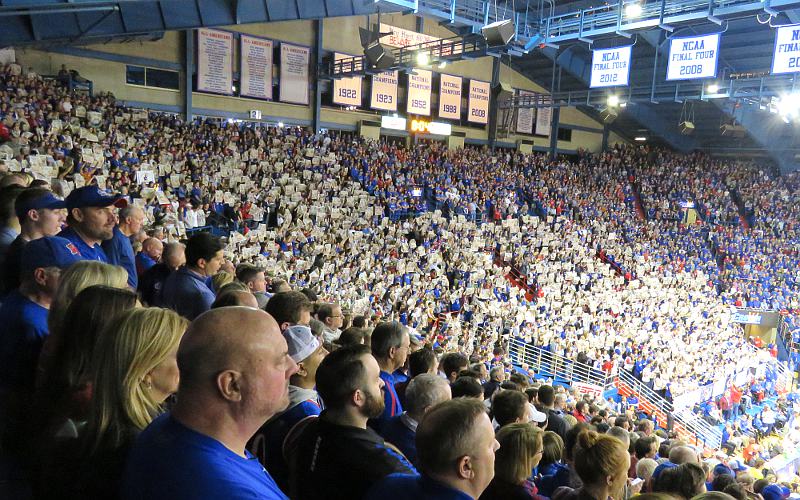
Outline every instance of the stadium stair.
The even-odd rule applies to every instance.
[[[746,208],[742,199],[738,192],[735,188],[729,187],[728,190],[730,194],[732,200],[737,208],[738,213],[741,225],[746,229],[750,229],[754,221],[751,219],[752,215],[748,215]]]
[[[634,205],[638,215],[641,220],[646,220],[646,209],[642,199],[640,189],[638,183],[634,174],[629,171],[628,178],[629,184],[631,188],[634,199]]]

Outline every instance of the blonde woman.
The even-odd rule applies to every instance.
[[[527,500],[541,498],[537,494],[536,488],[530,480],[533,470],[540,462],[543,451],[543,431],[530,423],[515,423],[504,426],[497,432],[496,439],[501,444],[495,455],[495,474],[493,479],[481,496],[479,500]]]
[[[162,405],[169,396],[177,391],[179,378],[176,356],[180,341],[189,322],[171,310],[158,308],[143,308],[128,311],[116,317],[100,335],[92,359],[93,402],[85,432],[81,438],[73,470],[61,471],[59,488],[63,488],[67,497],[94,498],[112,498],[118,496],[118,490],[128,451],[134,439],[162,410]]]

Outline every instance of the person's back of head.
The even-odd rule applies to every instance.
[[[455,380],[462,369],[469,365],[468,359],[464,354],[456,352],[446,353],[439,361],[439,368],[451,382]]]
[[[733,497],[737,500],[747,500],[748,496],[747,492],[741,484],[737,483],[732,483],[724,488],[723,493],[727,494]]]
[[[654,481],[652,487],[654,492],[660,492],[672,494],[674,496],[688,500],[700,494],[705,492],[705,475],[702,468],[698,465],[693,463],[686,463],[673,467],[663,469]]]
[[[48,324],[51,331],[57,331],[62,327],[63,317],[75,297],[83,290],[91,286],[102,285],[122,289],[127,289],[128,275],[124,268],[96,261],[81,260],[62,272],[58,289],[51,305],[48,317]]]
[[[406,389],[405,396],[405,409],[410,416],[418,421],[428,409],[444,401],[451,399],[451,390],[449,384],[442,378],[434,374],[424,373],[412,378]]]
[[[734,497],[728,494],[723,492],[713,491],[708,491],[697,495],[690,500],[734,500]]]
[[[173,271],[186,263],[185,245],[181,243],[176,242],[174,243],[168,243],[164,245],[162,256],[162,262]]]
[[[616,438],[620,440],[628,450],[630,443],[629,433],[621,427],[615,427],[608,428],[607,434]],[[598,432],[600,431],[598,427]]]
[[[290,325],[302,323],[305,315],[310,321],[310,315],[313,305],[304,294],[296,291],[278,292],[272,296],[267,303],[265,310],[268,313],[275,319],[283,330]]]
[[[470,376],[460,376],[451,384],[452,396],[453,398],[462,397],[466,397],[477,398],[483,401],[484,392],[482,386],[477,378]]]
[[[432,349],[428,347],[424,347],[413,352],[408,355],[409,375],[412,378],[425,373],[431,373],[436,374],[436,370],[438,363],[436,356]]]
[[[238,288],[242,284],[234,282],[234,276],[226,271],[219,271],[213,275],[212,280],[212,285],[214,290],[218,292],[226,286],[232,284],[236,284]]]
[[[494,418],[501,427],[512,423],[525,421],[529,404],[524,393],[512,390],[503,390],[496,395],[492,402],[492,414]]]
[[[367,325],[367,319],[364,315],[354,316],[352,323],[352,326],[358,328],[365,328]]]
[[[572,452],[575,470],[586,488],[608,487],[614,498],[622,498],[622,492],[625,487],[630,460],[627,450],[618,439],[589,430],[584,430],[578,434],[575,446]]]
[[[546,466],[551,464],[558,463],[562,460],[564,449],[564,441],[558,434],[552,431],[546,431],[543,435],[543,450],[540,463],[540,467]]]
[[[164,400],[178,389],[178,371],[174,356],[180,341],[188,325],[188,321],[171,310],[156,308],[139,308],[129,310],[116,316],[99,336],[92,360],[93,401],[86,434],[89,446],[93,449],[104,447],[116,448],[131,438],[131,434],[143,430],[160,411]]]
[[[563,460],[566,462],[573,462],[574,457],[573,453],[578,439],[578,435],[584,431],[592,430],[592,427],[588,423],[580,422],[569,428],[564,437],[564,453]]]
[[[630,420],[625,416],[619,415],[621,416],[616,416],[614,420],[614,426],[616,426],[621,427],[626,429],[630,429]]]
[[[646,481],[650,480],[658,464],[656,460],[649,458],[644,458],[637,461],[636,466],[636,477]]]
[[[237,306],[241,306],[253,308],[258,308],[258,303],[255,296],[248,290],[242,290],[237,287],[235,288],[228,288],[232,285],[242,285],[236,281],[223,287],[223,291],[217,294],[217,296],[210,308],[215,309],[223,307]]]
[[[728,474],[719,474],[714,477],[711,482],[711,490],[721,492],[729,485],[736,482],[735,476]]]
[[[18,223],[18,218],[15,209],[15,204],[17,199],[26,189],[25,187],[17,185],[11,185],[0,188],[0,227],[16,227]]]
[[[502,427],[497,433],[496,438],[500,446],[495,455],[495,477],[507,483],[521,485],[530,477],[532,471],[540,462],[540,458],[543,447],[542,440],[544,432],[537,427],[528,423],[514,423]]]
[[[553,387],[549,385],[541,385],[539,389],[537,397],[540,404],[548,408],[554,407],[555,399],[555,392]]]
[[[364,341],[366,332],[362,328],[354,327],[349,327],[342,332],[339,338],[336,342],[339,346],[343,346],[359,344],[364,344]],[[324,326],[325,325],[317,320],[319,324]]]
[[[416,443],[420,471],[424,474],[468,494],[473,498],[478,498],[494,477],[494,453],[497,449],[494,433],[482,401],[471,398],[459,398],[441,403],[428,411],[417,426]]]
[[[699,457],[697,452],[692,447],[680,445],[682,446],[673,446],[668,453],[670,462],[680,465],[684,463],[699,463]]]
[[[524,375],[520,373],[512,373],[509,377],[509,381],[515,383],[523,392],[528,387],[529,383],[528,378]]]

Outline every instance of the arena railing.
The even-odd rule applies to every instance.
[[[583,363],[572,360],[539,347],[528,344],[520,339],[512,339],[509,343],[509,356],[515,365],[526,365],[539,375],[570,384],[579,383],[602,387],[604,391],[616,389],[623,398],[633,395],[639,400],[637,408],[654,417],[660,426],[674,431],[688,443],[710,449],[717,449],[721,444],[721,431],[706,422],[690,410],[674,412],[670,402],[624,370],[608,373]]]

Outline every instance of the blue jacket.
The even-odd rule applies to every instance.
[[[468,494],[445,485],[424,475],[420,476],[407,474],[391,474],[375,485],[363,499],[368,500],[474,500]]]
[[[385,441],[392,444],[397,447],[414,466],[418,466],[417,459],[417,453],[415,439],[415,430],[410,429],[407,413],[392,417],[387,420],[383,426],[381,434]]]
[[[210,308],[215,299],[215,293],[207,286],[205,277],[191,271],[185,265],[173,273],[166,279],[161,294],[161,302],[164,306],[174,310],[191,321]]]

